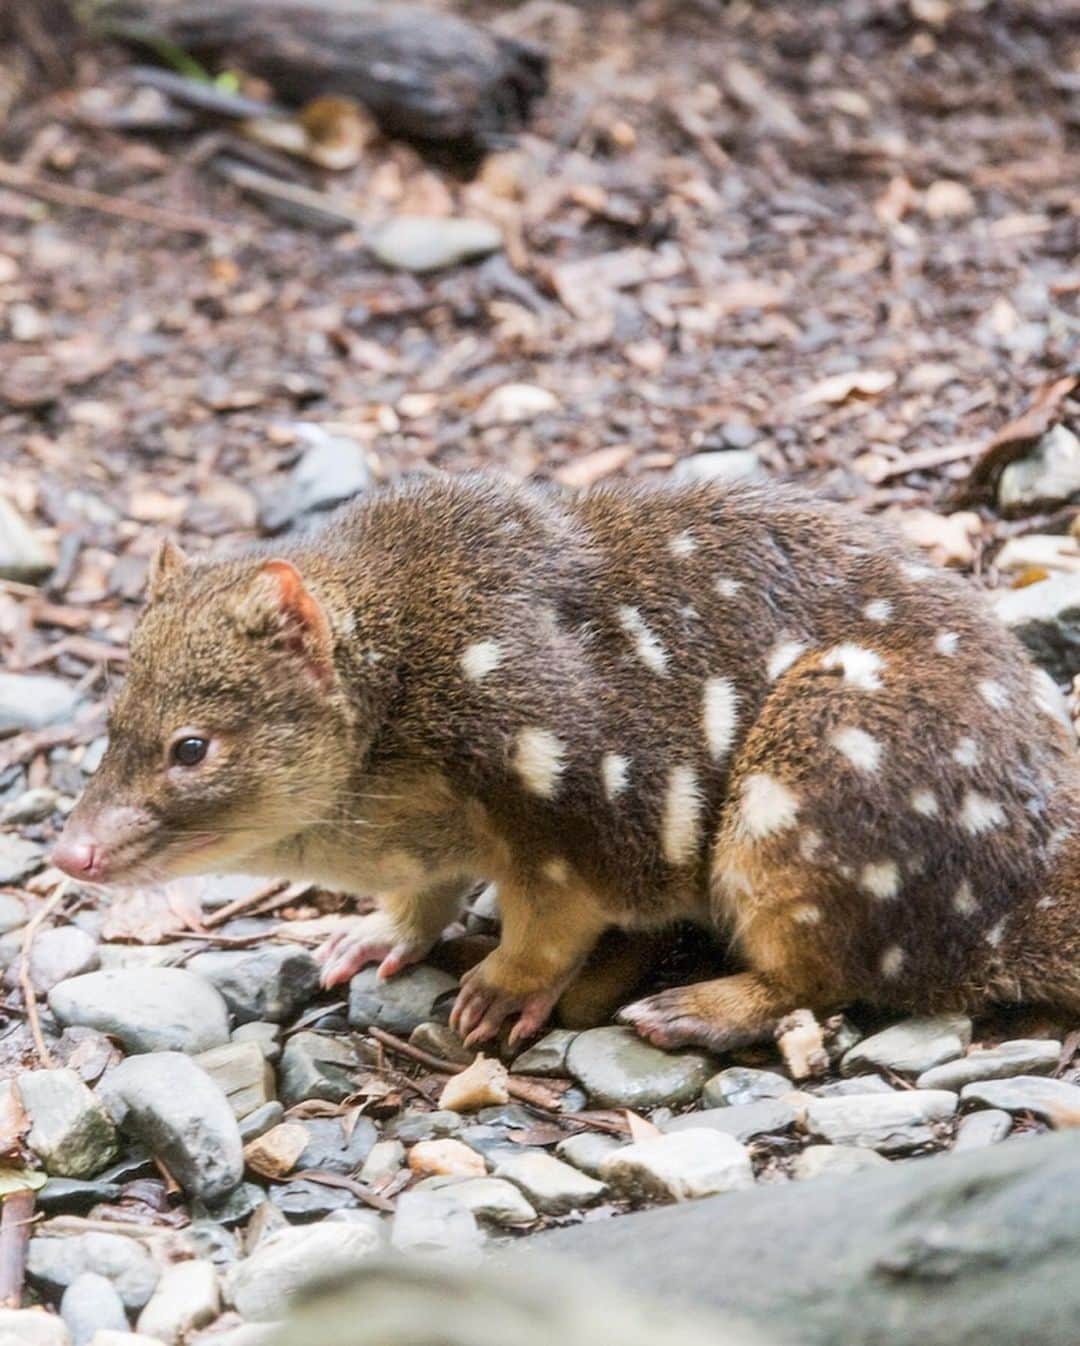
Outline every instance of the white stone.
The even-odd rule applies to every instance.
[[[916,1080],[920,1088],[949,1089],[958,1090],[971,1083],[1020,1075],[1052,1073],[1058,1064],[1062,1045],[1058,1041],[1038,1039],[1022,1040],[1007,1041],[989,1049],[978,1049],[958,1059],[926,1069]]]
[[[171,1264],[165,1268],[151,1298],[139,1316],[137,1327],[139,1332],[167,1343],[174,1343],[185,1339],[189,1333],[212,1322],[220,1313],[220,1291],[217,1271],[209,1261],[188,1260]]]
[[[962,1055],[971,1042],[972,1023],[965,1015],[943,1015],[908,1019],[867,1038],[849,1050],[843,1058],[841,1069],[843,1074],[849,1076],[877,1069],[889,1069],[901,1074],[919,1074]]]
[[[224,1297],[243,1317],[257,1321],[269,1321],[282,1318],[296,1292],[313,1280],[353,1270],[378,1252],[382,1243],[378,1233],[366,1224],[317,1223],[306,1227],[289,1227],[278,1230],[264,1238],[247,1258],[231,1267],[224,1278]]]
[[[753,1186],[753,1174],[748,1149],[731,1135],[705,1128],[672,1132],[649,1138],[619,1149],[601,1163],[600,1172],[604,1181],[624,1194],[667,1198],[675,1201],[698,1198]]]
[[[59,1317],[37,1308],[21,1310],[0,1308],[0,1338],[11,1337],[22,1346],[71,1346],[71,1337],[65,1324]]]
[[[810,1134],[833,1144],[849,1144],[877,1150],[887,1154],[913,1149],[937,1140],[933,1126],[951,1118],[957,1110],[957,1096],[951,1092],[914,1090],[887,1094],[873,1093],[815,1099],[806,1109],[806,1127]]]
[[[890,1163],[885,1157],[870,1149],[841,1145],[816,1144],[809,1146],[796,1156],[792,1164],[792,1177],[799,1181],[811,1180],[826,1176],[844,1176],[870,1168],[883,1166]]]
[[[508,1155],[498,1163],[493,1176],[506,1179],[518,1186],[537,1209],[545,1213],[559,1214],[593,1204],[605,1194],[606,1186],[553,1156],[537,1151],[524,1151],[519,1154]]]

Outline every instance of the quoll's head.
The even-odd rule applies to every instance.
[[[110,714],[108,749],[70,817],[53,853],[54,864],[74,878],[104,883],[251,868],[257,857],[327,815],[348,774],[356,743],[350,731],[352,712],[335,667],[333,632],[325,609],[290,561],[252,558],[190,563],[176,546],[166,543],[159,549],[150,567],[148,604],[133,633],[127,679]]]

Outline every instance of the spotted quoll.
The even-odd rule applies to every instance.
[[[1078,763],[1056,690],[965,582],[921,562],[877,521],[777,486],[605,487],[577,495],[476,477],[430,477],[365,495],[309,537],[220,559],[188,558],[168,543],[157,553],[106,755],[59,841],[55,862],[75,877],[105,882],[230,869],[301,878],[377,897],[379,906],[323,949],[325,982],[340,982],[371,962],[387,977],[427,955],[477,879],[498,884],[501,943],[463,978],[451,1021],[471,1042],[489,1038],[512,1016],[518,1038],[538,1030],[606,930],[655,930],[686,920],[729,939],[744,971],[654,995],[623,1008],[622,1018],[654,1042],[727,1048],[763,1037],[795,1006],[827,1009],[855,999],[915,1012],[1023,999],[1080,1009]]]

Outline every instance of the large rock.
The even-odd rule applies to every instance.
[[[934,1126],[950,1119],[957,1110],[957,1095],[945,1091],[913,1090],[888,1094],[868,1094],[815,1099],[807,1105],[805,1125],[810,1134],[833,1144],[864,1146],[887,1154],[907,1151],[932,1143],[938,1138]]]
[[[375,966],[365,969],[352,978],[349,988],[349,1025],[362,1031],[374,1025],[394,1034],[407,1037],[419,1025],[435,1017],[433,1011],[436,1000],[456,988],[457,980],[449,974],[423,963],[405,970],[389,980],[379,981]]]
[[[663,1104],[675,1106],[694,1101],[700,1094],[705,1082],[714,1072],[714,1064],[709,1056],[693,1051],[665,1052],[641,1040],[632,1030],[621,1027],[600,1027],[581,1032],[570,1045],[567,1055],[567,1070],[585,1090],[593,1102],[604,1107],[646,1108]]]
[[[849,1076],[879,1069],[891,1070],[901,1074],[915,1075],[962,1055],[971,1041],[972,1023],[965,1015],[948,1015],[910,1019],[894,1025],[861,1041],[844,1055],[840,1071]]]
[[[1080,1127],[1080,1086],[1061,1080],[1032,1076],[1019,1076],[1011,1078],[983,1081],[966,1085],[961,1089],[961,1098],[965,1104],[974,1104],[1005,1111],[1012,1114],[1028,1112],[1053,1124],[1068,1127]]]
[[[670,1133],[648,1138],[615,1151],[600,1166],[601,1178],[615,1189],[629,1196],[657,1197],[676,1201],[704,1197],[752,1186],[754,1179],[749,1153],[734,1137],[714,1130],[698,1129]]]
[[[89,1089],[73,1069],[29,1071],[17,1077],[16,1085],[22,1104],[32,1123],[26,1140],[30,1147],[39,1157],[46,1171],[54,1177],[88,1178],[100,1173],[117,1155],[117,1134],[113,1121],[99,1099]]]
[[[128,1052],[201,1052],[228,1041],[229,1025],[225,1001],[211,984],[187,970],[163,967],[151,969],[130,968],[93,972],[60,983],[49,992],[48,1001],[53,1014],[62,1025],[88,1026],[117,1037]]]
[[[237,1023],[244,1024],[255,1021],[278,1023],[288,1021],[303,1009],[319,988],[319,971],[315,959],[307,950],[289,945],[266,945],[253,950],[214,950],[199,955],[188,963],[188,969],[209,981],[218,989]]]
[[[211,1203],[224,1199],[243,1178],[243,1147],[236,1119],[223,1090],[187,1056],[175,1051],[131,1057],[110,1072],[98,1090],[115,1120],[161,1159],[187,1194]]]
[[[128,1309],[140,1309],[150,1297],[158,1281],[160,1269],[153,1256],[139,1240],[119,1233],[93,1231],[78,1235],[58,1236],[39,1235],[31,1239],[27,1255],[27,1269],[31,1279],[55,1295],[63,1291],[88,1272],[102,1276],[111,1283]]]
[[[71,1335],[73,1346],[88,1346],[100,1330],[126,1331],[128,1324],[124,1303],[115,1287],[109,1280],[95,1272],[85,1272],[67,1287],[62,1296],[60,1313]]]
[[[0,736],[27,730],[36,730],[72,719],[79,704],[79,696],[73,685],[61,679],[41,674],[19,674],[0,671]]]
[[[999,617],[1027,647],[1035,660],[1059,682],[1069,683],[1080,670],[1080,574],[1061,574],[1021,588],[1005,590],[994,596],[992,601]]]
[[[1020,1075],[1052,1073],[1058,1064],[1062,1044],[1054,1040],[1032,1039],[1007,1041],[989,1049],[978,1049],[961,1058],[929,1069],[918,1077],[917,1083],[920,1088],[960,1090],[964,1086],[971,1083]]]
[[[247,1258],[228,1269],[223,1284],[224,1297],[244,1318],[260,1321],[272,1321],[281,1317],[296,1294],[302,1287],[318,1279],[351,1272],[377,1253],[381,1245],[380,1235],[369,1225],[324,1222],[300,1228],[284,1228],[265,1237]]]

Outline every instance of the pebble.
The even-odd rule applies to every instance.
[[[524,1150],[515,1155],[508,1155],[499,1161],[494,1176],[510,1180],[522,1190],[536,1209],[546,1214],[561,1214],[580,1207],[593,1204],[605,1194],[606,1188],[604,1184],[557,1158],[541,1151]]]
[[[34,584],[46,578],[53,570],[53,558],[36,533],[18,510],[4,497],[0,495],[0,579]]]
[[[814,1086],[813,1096],[824,1098],[829,1097],[844,1097],[852,1095],[879,1094],[892,1094],[897,1090],[879,1075],[860,1075],[846,1079],[832,1080]]]
[[[366,1117],[357,1117],[350,1130],[338,1118],[313,1118],[299,1122],[309,1138],[299,1158],[298,1167],[302,1169],[322,1169],[343,1175],[354,1172],[364,1163],[378,1139],[378,1133],[373,1123]]]
[[[809,1146],[796,1156],[792,1164],[792,1175],[794,1179],[803,1181],[831,1175],[846,1176],[869,1168],[885,1166],[890,1162],[875,1150],[846,1145],[815,1144]]]
[[[266,1059],[272,1064],[276,1064],[281,1058],[281,1028],[280,1024],[258,1021],[252,1021],[236,1027],[231,1034],[231,1042],[256,1042]]]
[[[333,1223],[325,1222],[301,1227],[286,1227],[266,1235],[249,1255],[226,1273],[223,1283],[224,1299],[245,1318],[260,1322],[273,1321],[282,1317],[295,1293],[311,1280],[348,1273],[376,1254],[381,1246],[380,1233],[369,1223]]]
[[[759,1102],[693,1111],[674,1118],[660,1128],[666,1133],[676,1133],[689,1130],[706,1129],[730,1135],[744,1142],[761,1135],[783,1133],[795,1126],[799,1114],[790,1104],[777,1099],[767,1099]]]
[[[108,1329],[100,1329],[90,1341],[89,1346],[161,1346],[159,1339],[150,1337],[140,1333],[134,1333],[127,1331],[116,1331]],[[215,1346],[226,1346],[224,1335],[220,1340],[215,1339]]]
[[[112,1282],[95,1272],[85,1272],[76,1278],[64,1291],[60,1305],[60,1314],[71,1335],[73,1346],[87,1346],[99,1330],[127,1331],[128,1322],[124,1304]]]
[[[34,842],[11,833],[0,833],[0,885],[16,885],[38,871],[43,866],[45,853],[44,847]]]
[[[271,1200],[293,1224],[306,1224],[325,1220],[331,1215],[356,1206],[359,1199],[348,1190],[307,1179],[296,1178],[289,1182],[271,1189]]]
[[[299,423],[293,427],[296,439],[308,446],[294,467],[283,490],[262,503],[259,513],[259,521],[264,533],[278,533],[296,521],[329,509],[369,489],[374,479],[366,447],[347,435],[334,434],[315,424]]]
[[[164,967],[151,969],[133,968],[96,971],[61,982],[48,993],[49,1006],[61,1025],[89,1026],[116,1037],[128,1052],[201,1052],[229,1041],[228,1010],[219,992],[202,978],[184,969]]]
[[[418,1190],[439,1191],[466,1207],[477,1218],[501,1226],[518,1226],[530,1223],[537,1219],[537,1212],[519,1188],[505,1179],[483,1176],[463,1179],[429,1178]]]
[[[934,1142],[937,1138],[932,1126],[953,1117],[957,1107],[957,1096],[951,1092],[914,1090],[880,1094],[849,1095],[845,1097],[815,1098],[807,1105],[805,1125],[810,1134],[836,1145],[855,1145],[877,1150],[887,1154],[906,1151]]]
[[[916,1075],[962,1055],[971,1042],[972,1023],[965,1015],[944,1015],[907,1019],[863,1040],[843,1056],[840,1073],[850,1076],[878,1069],[892,1070],[899,1074]]]
[[[36,935],[30,953],[29,964],[31,980],[39,994],[45,994],[61,982],[98,969],[100,960],[97,941],[84,931],[73,925],[66,925],[43,930]]]
[[[275,1085],[274,1072],[257,1042],[229,1042],[196,1055],[193,1059],[219,1086],[225,1094],[235,1116],[240,1119],[265,1106],[274,1099]]]
[[[420,1049],[451,1063],[467,1065],[473,1061],[475,1053],[472,1049],[465,1047],[460,1037],[446,1025],[435,1022],[425,1022],[417,1026],[410,1035],[409,1042]]]
[[[23,926],[27,922],[28,913],[23,900],[13,895],[5,894],[0,894],[0,936],[4,935]]]
[[[261,1176],[280,1181],[296,1168],[298,1161],[308,1142],[308,1134],[305,1127],[299,1122],[283,1122],[245,1146],[244,1155],[247,1167]]]
[[[278,1100],[274,1099],[239,1120],[239,1128],[242,1142],[246,1145],[263,1135],[281,1122],[284,1115],[284,1105]]]
[[[710,1108],[748,1104],[781,1097],[796,1088],[791,1080],[775,1072],[742,1067],[731,1067],[720,1072],[706,1081],[702,1091],[703,1104]]]
[[[963,1102],[1006,1111],[1013,1114],[1028,1112],[1054,1125],[1073,1126],[1080,1125],[1080,1086],[1066,1081],[1028,1075],[1009,1078],[976,1082],[964,1086],[959,1093]]]
[[[575,1031],[556,1029],[550,1031],[514,1059],[512,1065],[513,1073],[545,1077],[561,1077],[566,1075],[566,1061],[569,1048],[579,1033]]]
[[[173,1263],[164,1269],[154,1293],[140,1315],[136,1325],[139,1332],[168,1344],[186,1340],[189,1334],[213,1321],[220,1313],[220,1293],[217,1271],[208,1261],[186,1260]]]
[[[60,1318],[40,1308],[24,1309],[10,1309],[0,1308],[0,1342],[14,1341],[21,1346],[71,1346],[71,1338],[66,1326]]]
[[[1061,1043],[1053,1040],[1032,1039],[1008,1041],[990,1049],[978,1049],[961,1058],[926,1071],[917,1078],[918,1088],[959,1090],[969,1083],[1011,1077],[1020,1074],[1048,1074],[1057,1068],[1061,1052]]]
[[[407,1037],[420,1024],[437,1017],[433,1012],[436,999],[457,988],[456,978],[424,963],[407,969],[388,981],[378,981],[376,967],[366,968],[351,979],[349,990],[348,1023],[354,1029],[365,1030],[374,1025],[395,1035]]]
[[[697,1100],[706,1080],[716,1072],[709,1056],[695,1052],[665,1052],[640,1039],[632,1030],[621,1027],[601,1027],[580,1032],[568,1048],[566,1068],[598,1106],[640,1109],[665,1104],[676,1106]]]
[[[747,448],[700,452],[680,460],[672,471],[672,479],[680,483],[745,481],[762,479],[767,475],[757,451]]]
[[[79,695],[72,683],[50,675],[0,672],[0,737],[18,732],[37,730],[72,719],[80,703]]]
[[[458,1264],[478,1261],[485,1237],[470,1209],[443,1191],[411,1190],[401,1194],[398,1198],[391,1230],[391,1243],[396,1252],[406,1255],[453,1259]]]
[[[998,1109],[985,1109],[970,1114],[961,1119],[956,1134],[953,1147],[954,1153],[983,1148],[1000,1142],[1008,1136],[1012,1128],[1013,1120],[1009,1113]]]
[[[95,1231],[77,1235],[53,1236],[39,1234],[30,1240],[27,1253],[27,1270],[32,1279],[54,1295],[64,1290],[86,1272],[94,1272],[110,1280],[127,1309],[141,1309],[149,1299],[158,1281],[160,1270],[152,1255],[139,1240],[119,1234]]]
[[[1025,645],[1035,660],[1058,682],[1071,683],[1076,666],[1077,651],[1080,646],[1080,574],[1059,574],[1045,580],[1016,589],[1002,589],[991,601],[999,617]]]
[[[965,219],[974,215],[977,207],[974,197],[966,185],[959,181],[951,179],[937,179],[927,187],[923,201],[923,208],[927,216],[933,219]]]
[[[279,1325],[275,1323],[246,1323],[235,1327],[202,1335],[193,1342],[191,1346],[281,1346],[281,1334]]]
[[[488,1172],[483,1157],[467,1145],[453,1138],[444,1138],[418,1142],[409,1150],[408,1165],[411,1172],[418,1177],[447,1176],[463,1178],[482,1177]]]
[[[370,247],[376,258],[385,266],[421,274],[457,265],[487,256],[501,249],[503,242],[501,231],[494,224],[478,219],[399,215],[388,220],[375,231],[370,240]]]
[[[600,1132],[585,1131],[559,1142],[555,1148],[558,1157],[592,1177],[597,1178],[603,1163],[611,1154],[625,1146],[626,1142],[614,1136]]]
[[[27,1072],[17,1076],[17,1088],[23,1106],[32,1123],[26,1141],[40,1159],[43,1167],[52,1176],[82,1179],[95,1177],[117,1156],[117,1135],[115,1125],[102,1103],[72,1069],[53,1069]]]
[[[26,790],[0,808],[0,826],[20,826],[42,822],[48,819],[55,809],[59,800],[58,792],[50,787],[41,787]]]
[[[998,501],[1003,510],[1028,511],[1038,506],[1066,502],[1080,492],[1080,438],[1063,424],[1058,424],[1042,436],[1028,455],[1007,464],[1001,473],[998,485]]]
[[[494,389],[486,396],[477,409],[474,422],[480,428],[529,422],[542,415],[558,411],[561,405],[559,399],[551,392],[538,386],[525,383],[508,383]]]
[[[618,1150],[604,1161],[600,1170],[602,1180],[623,1194],[638,1197],[652,1197],[677,1201],[698,1198],[750,1187],[754,1181],[749,1151],[732,1136],[709,1129],[699,1128],[649,1137]]]
[[[303,1031],[289,1038],[283,1049],[279,1072],[279,1096],[285,1107],[291,1107],[310,1098],[339,1104],[355,1090],[350,1074],[360,1066],[355,1053],[346,1043],[313,1031]]]
[[[121,1184],[100,1179],[93,1181],[85,1181],[63,1178],[51,1178],[37,1193],[37,1207],[47,1214],[61,1213],[65,1214],[84,1213],[99,1203],[117,1201],[122,1193]]]
[[[439,1136],[454,1135],[462,1129],[462,1120],[459,1114],[444,1110],[421,1112],[410,1109],[406,1109],[388,1122],[384,1129],[384,1136],[398,1138],[407,1145]]]
[[[222,1089],[189,1057],[176,1051],[129,1057],[112,1071],[99,1087],[99,1093],[115,1120],[159,1157],[187,1194],[210,1203],[224,1198],[243,1178],[242,1144],[236,1119]]]
[[[405,1147],[398,1139],[378,1140],[372,1147],[359,1173],[359,1180],[369,1186],[377,1186],[396,1176],[405,1164]]]
[[[472,1113],[489,1106],[509,1103],[508,1074],[506,1067],[498,1060],[486,1057],[481,1054],[463,1071],[450,1077],[443,1088],[438,1101],[439,1108],[462,1113]]]
[[[258,1021],[281,1023],[292,1019],[307,1005],[318,989],[319,969],[314,957],[306,950],[292,946],[270,944],[251,950],[215,950],[198,955],[187,964],[190,971],[206,979],[218,989],[237,1023],[242,1024]]]

